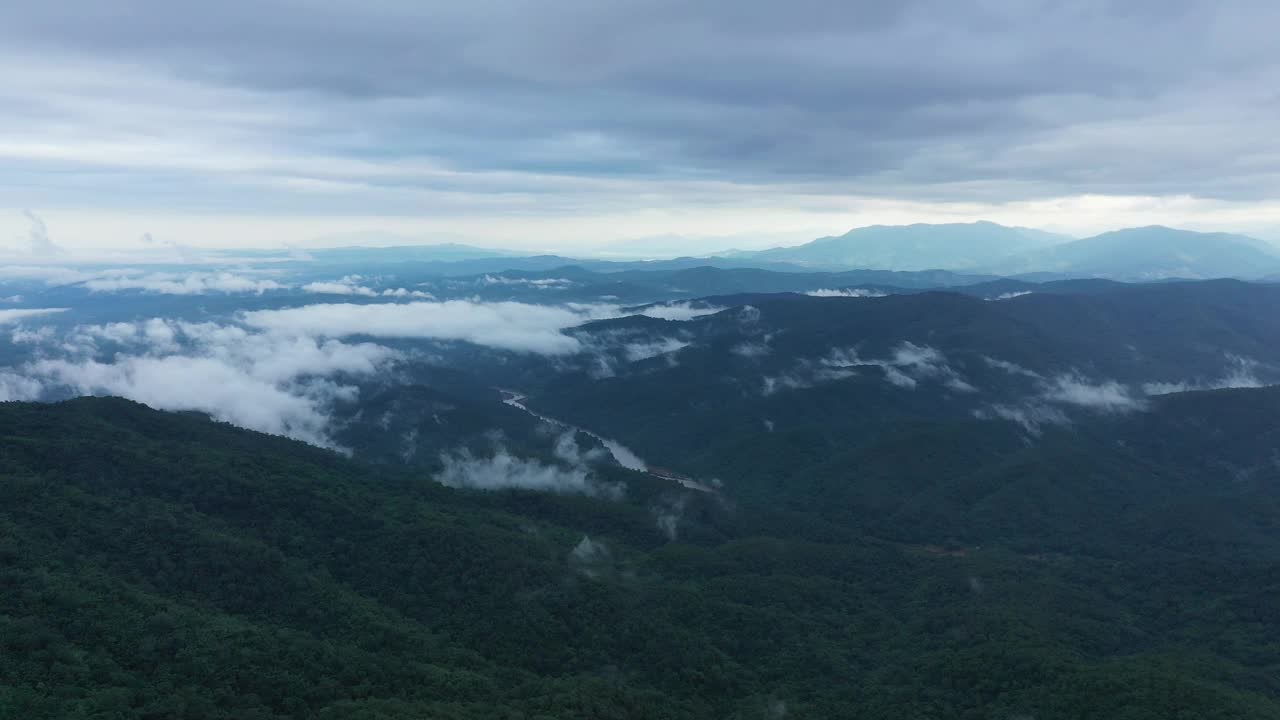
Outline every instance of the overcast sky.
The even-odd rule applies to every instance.
[[[867,224],[988,219],[1083,234],[1125,225],[1158,223],[1277,236],[1280,225],[1280,4],[1270,0],[1009,0],[667,1],[378,0],[58,1],[0,0],[0,242],[25,249],[37,217],[53,242],[65,247],[136,246],[144,232],[167,244],[274,247],[334,242],[329,236],[369,232],[539,250],[588,251],[627,239],[666,234],[694,236],[707,246],[786,243]]]

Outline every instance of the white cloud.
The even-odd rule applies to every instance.
[[[503,275],[484,275],[475,282],[482,285],[523,285],[541,289],[565,289],[574,284],[572,280],[564,278],[551,278],[535,279],[501,276]]]
[[[910,390],[916,389],[922,381],[929,380],[940,383],[949,390],[965,393],[978,392],[976,388],[964,379],[948,362],[944,354],[934,348],[904,341],[893,349],[887,359],[862,358],[856,348],[834,348],[819,360],[800,360],[792,370],[780,375],[763,378],[763,392],[767,395],[786,389],[806,388],[855,376],[858,368],[879,368],[885,381],[899,388]]]
[[[1044,399],[1056,403],[1076,406],[1110,412],[1133,410],[1141,407],[1141,401],[1132,395],[1127,387],[1117,382],[1108,380],[1093,382],[1078,375],[1061,375],[1050,380],[1043,394]]]
[[[676,352],[691,344],[674,338],[663,338],[652,341],[627,343],[623,347],[628,362],[634,362]]]
[[[67,266],[49,265],[28,265],[0,263],[0,279],[41,281],[50,285],[66,284],[86,281],[98,278],[113,278],[123,276],[141,274],[141,270],[130,268],[117,268],[104,270],[86,271]]]
[[[992,301],[1002,301],[1033,294],[1032,291],[1012,291],[1008,292],[1002,293],[993,297],[984,298],[985,300]]]
[[[0,310],[0,325],[10,324],[15,323],[30,317],[35,317],[65,312],[67,308],[37,308],[33,309],[10,309]]]
[[[306,284],[301,287],[303,291],[312,293],[321,294],[351,295],[369,297],[421,298],[428,299],[435,298],[431,293],[419,290],[411,290],[404,288],[385,289],[381,291],[359,284],[365,279],[359,275],[348,275],[334,281],[319,281]]]
[[[640,310],[638,314],[655,318],[676,321],[687,321],[697,317],[717,313],[723,311],[724,307],[702,306],[697,306],[689,302],[674,303],[648,306]]]
[[[772,351],[767,343],[747,342],[743,342],[734,346],[730,349],[731,353],[746,358],[759,358],[769,355]]]
[[[195,295],[217,293],[262,293],[269,290],[284,289],[284,285],[269,279],[257,279],[241,274],[223,271],[182,273],[156,272],[147,274],[91,279],[84,282],[85,287],[94,292],[109,292],[125,290],[140,290],[151,293],[175,295]]]
[[[862,367],[879,367],[884,372],[885,380],[897,387],[914,390],[923,379],[935,379],[948,388],[960,392],[977,392],[975,388],[961,377],[948,363],[943,353],[929,346],[920,346],[905,340],[895,348],[888,359],[862,359],[855,349],[833,349],[821,363],[826,366],[843,368]]]
[[[329,337],[360,335],[387,338],[417,338],[462,341],[508,350],[551,355],[571,354],[582,349],[580,341],[560,331],[597,318],[615,316],[617,307],[584,305],[548,306],[512,302],[484,303],[461,300],[385,304],[319,304],[287,309],[247,312],[242,317],[246,325],[274,332]]]
[[[1006,419],[1017,423],[1033,435],[1038,435],[1043,425],[1067,425],[1071,420],[1062,408],[1071,407],[1102,413],[1124,413],[1143,409],[1146,405],[1142,398],[1134,394],[1128,386],[1111,380],[1091,380],[1075,373],[1060,375],[1041,381],[1039,393],[1019,402],[995,404],[973,411],[976,417],[990,419]]]
[[[572,494],[582,494],[616,499],[622,496],[623,488],[619,485],[600,481],[594,477],[587,462],[596,459],[592,454],[580,452],[572,432],[565,432],[557,442],[555,454],[565,465],[544,463],[537,460],[516,457],[502,447],[497,447],[491,456],[479,459],[466,449],[440,455],[444,468],[436,477],[441,483],[449,486],[482,490],[522,489]]]
[[[839,297],[868,298],[885,297],[887,294],[879,291],[857,288],[841,288],[837,289],[823,288],[804,292],[805,295],[816,297]]]
[[[1179,392],[1235,388],[1257,388],[1266,385],[1257,375],[1259,363],[1251,359],[1229,354],[1227,372],[1222,377],[1208,381],[1156,382],[1145,383],[1141,388],[1146,395],[1161,395]]]
[[[38,399],[44,390],[43,384],[38,379],[19,374],[7,369],[0,369],[0,401],[28,401]]]
[[[302,290],[306,292],[321,294],[357,295],[372,297],[378,294],[371,288],[357,285],[348,277],[335,281],[319,281],[306,284],[302,286]]]
[[[63,384],[83,394],[110,394],[129,398],[162,410],[197,410],[242,427],[291,437],[322,446],[332,446],[326,434],[328,419],[319,406],[332,399],[336,387],[318,383],[287,389],[256,378],[241,369],[214,358],[182,356],[150,357],[131,356],[107,364],[95,361],[40,360],[30,365],[30,371],[52,383]]]
[[[1042,377],[1039,373],[1028,369],[1015,363],[983,355],[982,358],[985,363],[992,367],[1003,371],[1012,375],[1018,375],[1038,379]]]
[[[196,410],[241,427],[283,435],[325,447],[335,447],[328,434],[330,405],[339,399],[353,399],[356,388],[333,380],[344,377],[371,377],[385,370],[400,357],[394,350],[371,343],[352,344],[303,336],[257,332],[233,325],[179,322],[155,318],[146,321],[75,327],[62,338],[47,332],[26,339],[60,350],[61,357],[41,357],[20,367],[20,376],[48,391],[62,389],[81,394],[119,395],[165,410]],[[109,363],[95,357],[97,344],[104,341],[125,346]]]

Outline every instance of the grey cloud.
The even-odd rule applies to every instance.
[[[192,121],[158,128],[167,140],[187,140],[172,127],[200,127],[202,144],[234,147],[229,157],[144,167],[136,159],[23,157],[33,174],[53,163],[133,167],[136,186],[163,191],[163,172],[177,171],[189,187],[230,166],[295,182],[348,182],[385,191],[414,186],[455,193],[566,192],[585,198],[611,192],[597,183],[556,187],[548,177],[799,183],[818,193],[1002,199],[1078,193],[1196,194],[1223,197],[1267,197],[1280,188],[1280,159],[1268,153],[1280,56],[1272,37],[1280,9],[1270,2],[992,1],[834,2],[554,2],[534,5],[508,0],[459,5],[342,1],[300,11],[282,0],[191,5],[135,0],[104,8],[91,3],[20,3],[8,9],[0,38],[8,62],[35,63],[33,85],[12,90],[18,111],[0,127],[16,137],[49,138],[50,127],[101,127],[109,134],[145,121],[131,106]],[[487,187],[475,187],[447,170],[487,175]],[[406,168],[404,159],[421,160],[432,168]]]

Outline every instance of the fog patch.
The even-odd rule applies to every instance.
[[[1040,435],[1044,425],[1068,425],[1072,421],[1064,409],[1071,408],[1100,413],[1126,413],[1144,409],[1146,404],[1143,398],[1126,385],[1110,380],[1090,380],[1077,373],[1069,373],[1041,380],[1038,393],[1019,402],[993,404],[974,411],[974,416],[983,419],[1002,419],[1017,423],[1032,435]]]
[[[858,288],[823,288],[805,292],[804,294],[813,297],[835,297],[858,298],[872,298],[887,297],[886,293],[880,291]]]
[[[1070,423],[1069,418],[1060,410],[1039,401],[1028,401],[1021,404],[994,404],[974,411],[974,416],[980,419],[997,419],[1010,421],[1016,423],[1032,436],[1040,436],[1044,425],[1066,425]]]
[[[738,356],[750,359],[757,359],[770,355],[772,350],[768,344],[763,342],[742,342],[729,349],[731,353]]]
[[[1129,388],[1117,382],[1108,380],[1093,382],[1078,375],[1061,375],[1048,382],[1043,394],[1044,399],[1056,403],[1077,406],[1107,412],[1120,412],[1138,409],[1142,406],[1141,400],[1133,395]]]
[[[594,579],[605,575],[612,571],[614,563],[612,554],[608,547],[602,542],[593,540],[587,535],[583,535],[582,539],[569,551],[568,560],[569,564],[573,569],[587,577]]]
[[[680,525],[689,500],[687,495],[682,494],[677,496],[665,497],[658,501],[651,509],[655,519],[655,524],[660,533],[669,541],[673,542],[677,540],[679,536]]]
[[[639,310],[637,314],[649,317],[674,321],[686,321],[706,315],[715,314],[726,309],[722,307],[695,304],[691,302],[678,302],[672,303],[647,306]]]
[[[1015,363],[983,355],[982,360],[991,367],[997,369],[1001,370],[1011,375],[1015,375],[1037,379],[1042,379],[1043,376],[1039,373],[1019,365]]]
[[[924,380],[934,380],[951,390],[964,393],[972,393],[978,390],[949,365],[945,355],[937,349],[904,341],[892,350],[889,357],[884,359],[863,359],[855,348],[834,348],[821,361],[826,367],[840,368],[875,367],[881,370],[887,382],[899,388],[913,390]]]
[[[1206,381],[1180,382],[1152,382],[1143,384],[1142,389],[1146,395],[1155,396],[1189,391],[1240,388],[1258,388],[1267,385],[1256,375],[1261,364],[1254,360],[1236,355],[1227,355],[1228,367],[1226,372],[1222,377]]]
[[[691,343],[673,338],[662,338],[657,340],[646,342],[627,343],[623,347],[624,354],[628,362],[635,362],[660,356],[675,353],[691,344]]]
[[[624,493],[623,485],[597,480],[588,466],[589,456],[580,452],[571,433],[566,433],[557,444],[555,454],[560,463],[547,463],[537,460],[516,457],[498,443],[489,457],[477,457],[467,448],[440,455],[443,469],[437,476],[437,480],[447,486],[491,491],[510,489],[532,490],[568,494],[579,494],[618,500]]]

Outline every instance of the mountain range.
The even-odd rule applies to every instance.
[[[1280,285],[1231,279],[1179,280],[1170,276],[1263,263],[1268,248],[1248,239],[1144,228],[1078,241],[1011,239],[1049,273],[955,271],[832,269],[748,259],[610,263],[547,256],[427,260],[429,249],[277,261],[264,268],[83,269],[0,283],[0,406],[0,718],[336,720],[876,718],[1091,720],[1280,719],[1280,315]],[[1142,283],[1060,272],[1121,247],[1107,267]]]
[[[835,267],[906,270],[938,269],[1005,275],[1040,273],[1132,280],[1154,280],[1171,278],[1260,277],[1280,270],[1280,257],[1275,246],[1250,237],[1225,233],[1202,233],[1157,226],[1123,229],[1079,240],[1034,230],[979,222],[967,224],[876,226],[855,229],[841,236],[822,238],[803,245],[735,255],[735,257],[829,269]]]
[[[655,260],[622,260],[546,255],[530,255],[458,245],[329,248],[311,251],[306,262],[376,272],[390,265],[409,265],[429,274],[455,276],[516,270],[537,271],[572,265],[603,273],[650,270],[665,271],[704,266],[763,269],[786,272],[869,270],[900,271],[943,270],[975,275],[1078,277],[1098,277],[1131,281],[1233,277],[1251,279],[1280,274],[1280,250],[1270,243],[1239,234],[1195,232],[1159,226],[1122,229],[1080,239],[1028,228],[1006,226],[983,221],[971,223],[860,227],[839,236],[824,237],[800,245],[753,251],[734,251],[716,255]],[[679,244],[666,237],[660,250],[669,252]]]

